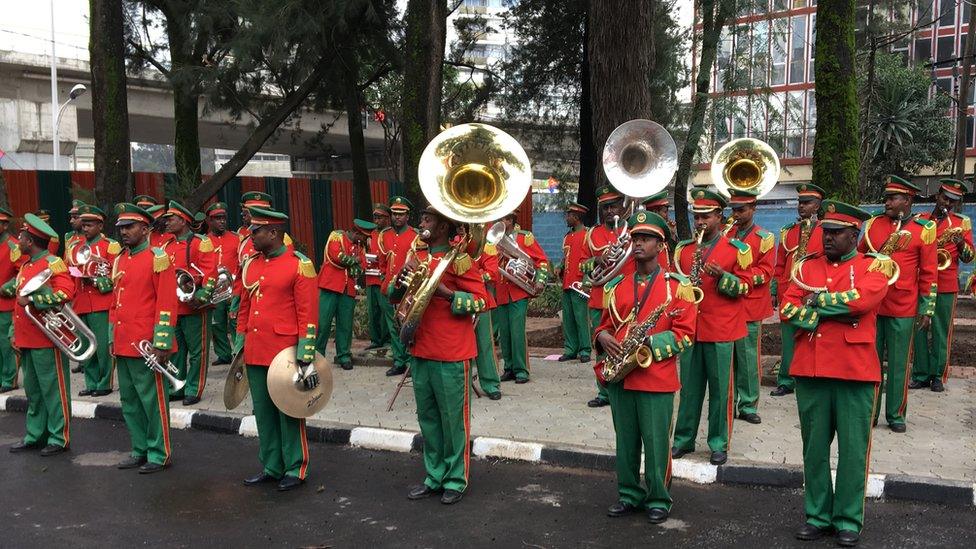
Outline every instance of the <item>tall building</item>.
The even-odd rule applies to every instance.
[[[503,15],[508,8],[507,4],[511,4],[512,0],[462,0],[457,8],[448,18],[446,39],[448,52],[459,41],[460,37],[457,31],[456,23],[466,19],[479,19],[482,23],[473,44],[465,53],[465,62],[481,69],[493,66],[505,59],[514,38],[504,26]],[[470,78],[473,83],[480,84],[484,81],[484,71],[460,68],[461,73],[460,80],[464,81]],[[501,114],[501,109],[491,101],[481,114],[481,118],[488,121],[498,118]]]

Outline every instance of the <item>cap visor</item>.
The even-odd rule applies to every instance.
[[[134,223],[137,223],[137,221],[132,219],[118,219],[115,225],[117,227],[130,225]]]
[[[847,223],[829,220],[822,220],[820,223],[822,228],[830,229],[853,228],[857,229],[859,227]]]

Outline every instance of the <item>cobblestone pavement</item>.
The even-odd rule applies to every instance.
[[[531,358],[532,381],[527,384],[502,383],[503,398],[498,402],[472,396],[472,435],[581,447],[613,452],[614,440],[609,407],[590,409],[585,402],[596,395],[591,364],[561,363]],[[873,432],[872,473],[894,473],[976,482],[976,380],[951,378],[942,395],[924,389],[910,392],[907,434],[894,434],[885,427],[884,420]],[[335,389],[329,406],[313,418],[321,422],[412,431],[419,431],[411,387],[404,387],[391,412],[385,410],[398,378],[385,377],[385,369],[376,367],[358,367],[351,371],[334,369]],[[775,398],[768,396],[769,388],[763,386],[759,406],[762,424],[752,425],[739,420],[735,421],[730,454],[730,463],[751,462],[799,466],[802,462],[800,435],[795,400],[792,396]],[[211,367],[204,400],[192,408],[223,412],[222,391],[228,366]],[[700,429],[697,453],[683,459],[707,460],[704,432]],[[72,374],[73,399],[83,385],[81,374]],[[101,402],[118,400],[118,392],[99,399],[81,399]],[[247,399],[235,412],[249,414],[251,402]],[[183,405],[173,402],[174,409]]]

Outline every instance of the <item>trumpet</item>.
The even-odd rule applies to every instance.
[[[109,276],[112,266],[109,261],[96,253],[89,244],[86,243],[75,249],[72,259],[75,265],[69,268],[69,272],[74,276],[78,278],[86,278],[90,279],[100,277],[105,277]]]
[[[164,376],[172,387],[174,392],[182,389],[186,382],[177,378],[179,370],[171,361],[167,360],[166,365],[161,365],[154,353],[152,345],[148,340],[144,339],[137,342],[130,343],[141,355],[149,369]]]
[[[541,288],[535,283],[536,269],[530,256],[520,248],[514,238],[506,232],[506,225],[501,221],[493,224],[486,234],[485,241],[495,246],[504,263],[500,270],[501,275],[533,297],[541,293]]]
[[[97,340],[92,330],[87,327],[68,304],[63,304],[60,308],[41,311],[37,310],[31,303],[23,307],[26,315],[71,361],[82,362],[89,358],[96,352]],[[45,269],[26,282],[19,292],[22,297],[29,296],[47,283],[54,274],[50,269]]]
[[[204,275],[202,271],[194,264],[190,263],[187,269],[176,269],[176,279],[177,289],[176,289],[178,300],[182,303],[190,303],[202,280]],[[196,271],[195,275],[191,270]]]

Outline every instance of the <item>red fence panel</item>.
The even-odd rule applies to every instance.
[[[26,213],[36,211],[39,207],[39,202],[37,176],[37,171],[15,170],[4,170],[4,174],[8,196],[8,200],[12,210],[16,216],[21,217]]]
[[[70,177],[71,183],[73,187],[78,187],[90,191],[94,191],[95,185],[95,176],[94,172],[88,171],[70,171]]]
[[[310,191],[310,180],[305,178],[289,178],[288,187],[290,230],[293,239],[306,247],[307,255],[314,256],[316,252],[314,249],[315,243]]]
[[[241,193],[252,191],[256,191],[265,192],[266,190],[265,182],[263,177],[243,176],[241,178]]]
[[[334,229],[352,229],[354,216],[353,189],[352,181],[346,180],[332,180],[333,223]]]
[[[154,197],[159,202],[163,201],[165,192],[164,177],[162,173],[136,172],[133,175],[135,186],[135,190],[134,195],[148,195]]]
[[[532,212],[533,205],[531,192],[529,192],[521,204],[516,210],[517,216],[516,220],[522,229],[527,230],[531,230],[532,224]]]
[[[389,183],[384,180],[374,180],[370,182],[371,198],[373,204],[379,203],[384,204],[389,204]]]

